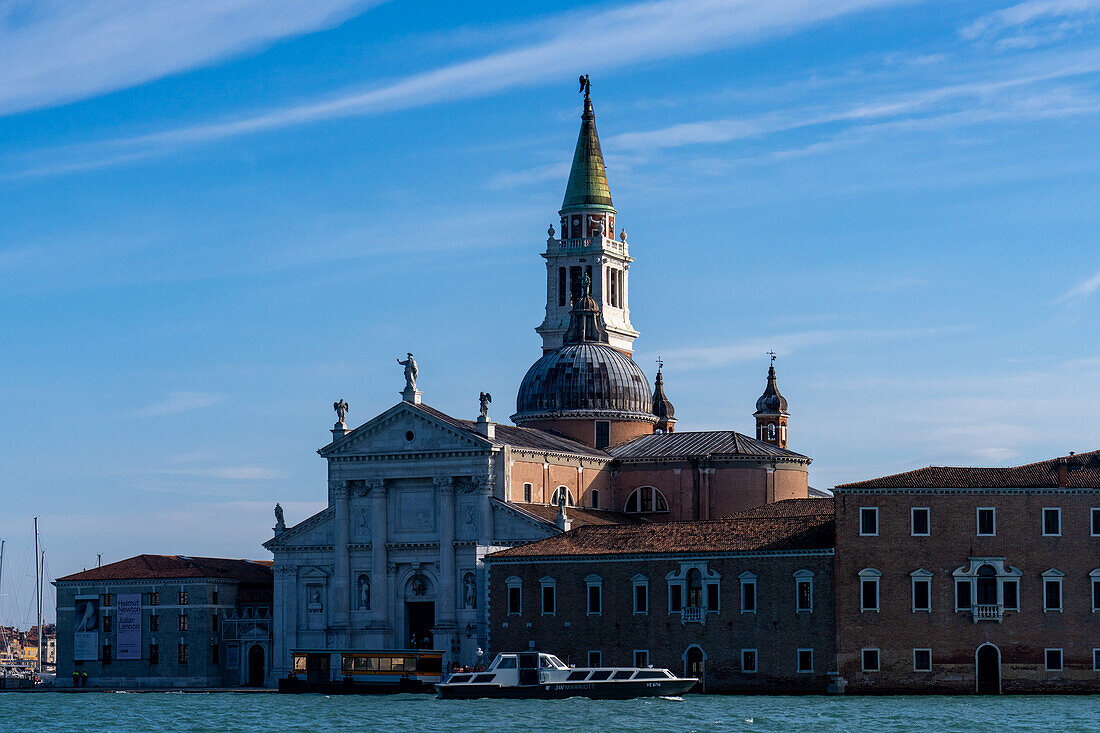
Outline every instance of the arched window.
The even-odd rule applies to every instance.
[[[776,427],[774,423],[768,423],[768,439],[774,440],[776,435],[776,431],[775,427]]]
[[[998,603],[997,594],[997,572],[995,568],[987,563],[978,568],[976,586],[976,602],[980,605],[994,605]]]
[[[696,567],[689,570],[687,577],[687,606],[697,608],[702,607],[702,598],[703,588],[701,572]]]
[[[569,489],[565,486],[559,486],[553,493],[551,499],[551,504],[555,506],[559,505],[561,495],[564,492],[566,500],[566,505],[571,507],[575,505],[574,497]]]
[[[645,513],[668,512],[668,504],[662,492],[655,488],[646,486],[636,489],[631,494],[626,502],[624,511],[628,513]]]
[[[591,503],[592,508],[599,508],[599,502],[600,494],[599,490],[594,489],[590,491]]]

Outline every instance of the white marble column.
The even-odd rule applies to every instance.
[[[274,608],[281,610],[281,618],[272,618],[274,632],[273,639],[277,656],[278,668],[272,671],[281,678],[292,669],[293,662],[292,652],[297,646],[298,613],[297,606],[298,595],[297,588],[297,567],[293,565],[280,565],[277,569],[278,595],[274,600]],[[242,659],[245,652],[242,648]],[[277,621],[282,623],[276,626]]]
[[[342,629],[349,627],[350,597],[350,564],[348,547],[349,535],[349,488],[346,482],[340,481],[331,487],[335,507],[334,547],[333,612],[331,616],[333,626]]]
[[[372,571],[371,578],[372,583],[371,594],[372,617],[376,625],[387,627],[392,625],[389,610],[389,598],[391,592],[388,585],[387,570],[387,505],[386,490],[382,479],[368,480],[369,496],[372,503],[371,518],[372,523],[371,534]]]
[[[455,621],[455,591],[456,587],[454,542],[455,528],[454,494],[455,490],[453,477],[435,478],[435,487],[439,495],[439,499],[441,527],[439,553],[440,561],[440,612],[439,617],[440,625],[453,625]]]
[[[488,472],[486,480],[478,487],[479,523],[479,545],[491,545],[493,540],[493,523],[492,506],[490,501],[495,487],[495,475],[493,463],[490,459],[488,466]]]

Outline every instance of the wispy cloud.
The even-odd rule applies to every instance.
[[[163,401],[149,405],[136,411],[134,416],[141,417],[155,417],[171,415],[193,410],[205,408],[221,403],[226,397],[212,393],[184,391],[170,393]]]
[[[0,115],[66,102],[126,88],[261,47],[278,39],[328,27],[378,0],[191,0],[184,2],[144,0],[9,0],[0,5]]]
[[[997,41],[997,45],[1003,48],[1026,48],[1055,40],[1083,29],[1100,17],[1100,0],[1029,0],[985,15],[962,28],[959,32],[961,37],[968,40],[985,39],[1002,35],[1007,31],[1015,34]]]
[[[242,466],[225,466],[190,469],[163,470],[155,471],[154,473],[232,480],[271,480],[281,478],[284,474],[280,471],[253,465],[246,465]]]
[[[99,144],[104,166],[151,148],[161,150],[331,119],[388,112],[455,100],[482,97],[512,88],[532,86],[583,72],[599,72],[667,58],[693,56],[768,38],[795,33],[840,16],[921,0],[835,0],[826,4],[815,0],[660,0],[627,5],[590,14],[583,23],[552,23],[553,18],[532,20],[556,31],[528,44],[365,88],[353,89],[319,100],[272,109],[233,119],[189,126]]]
[[[1061,296],[1060,301],[1066,301],[1081,300],[1090,296],[1100,289],[1100,270],[1096,274],[1070,289]]]

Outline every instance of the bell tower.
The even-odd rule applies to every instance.
[[[756,435],[757,439],[781,448],[787,448],[787,422],[790,415],[787,411],[788,401],[778,392],[774,362],[777,355],[773,352],[769,352],[771,358],[765,391],[757,401],[754,416],[756,420]]]
[[[634,339],[639,335],[629,321],[628,276],[631,262],[625,229],[616,230],[616,210],[613,206],[596,128],[588,76],[580,78],[580,91],[584,93],[582,121],[562,206],[559,212],[559,230],[548,229],[547,250],[542,254],[547,264],[547,295],[545,320],[535,329],[543,337],[543,350],[546,354],[562,345],[573,303],[581,298],[584,275],[591,281],[591,297],[596,301],[603,316],[611,348],[632,356]]]

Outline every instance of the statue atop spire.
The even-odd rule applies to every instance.
[[[580,88],[579,92],[583,92],[587,101],[590,97],[590,82],[589,75],[586,74],[579,77]]]

